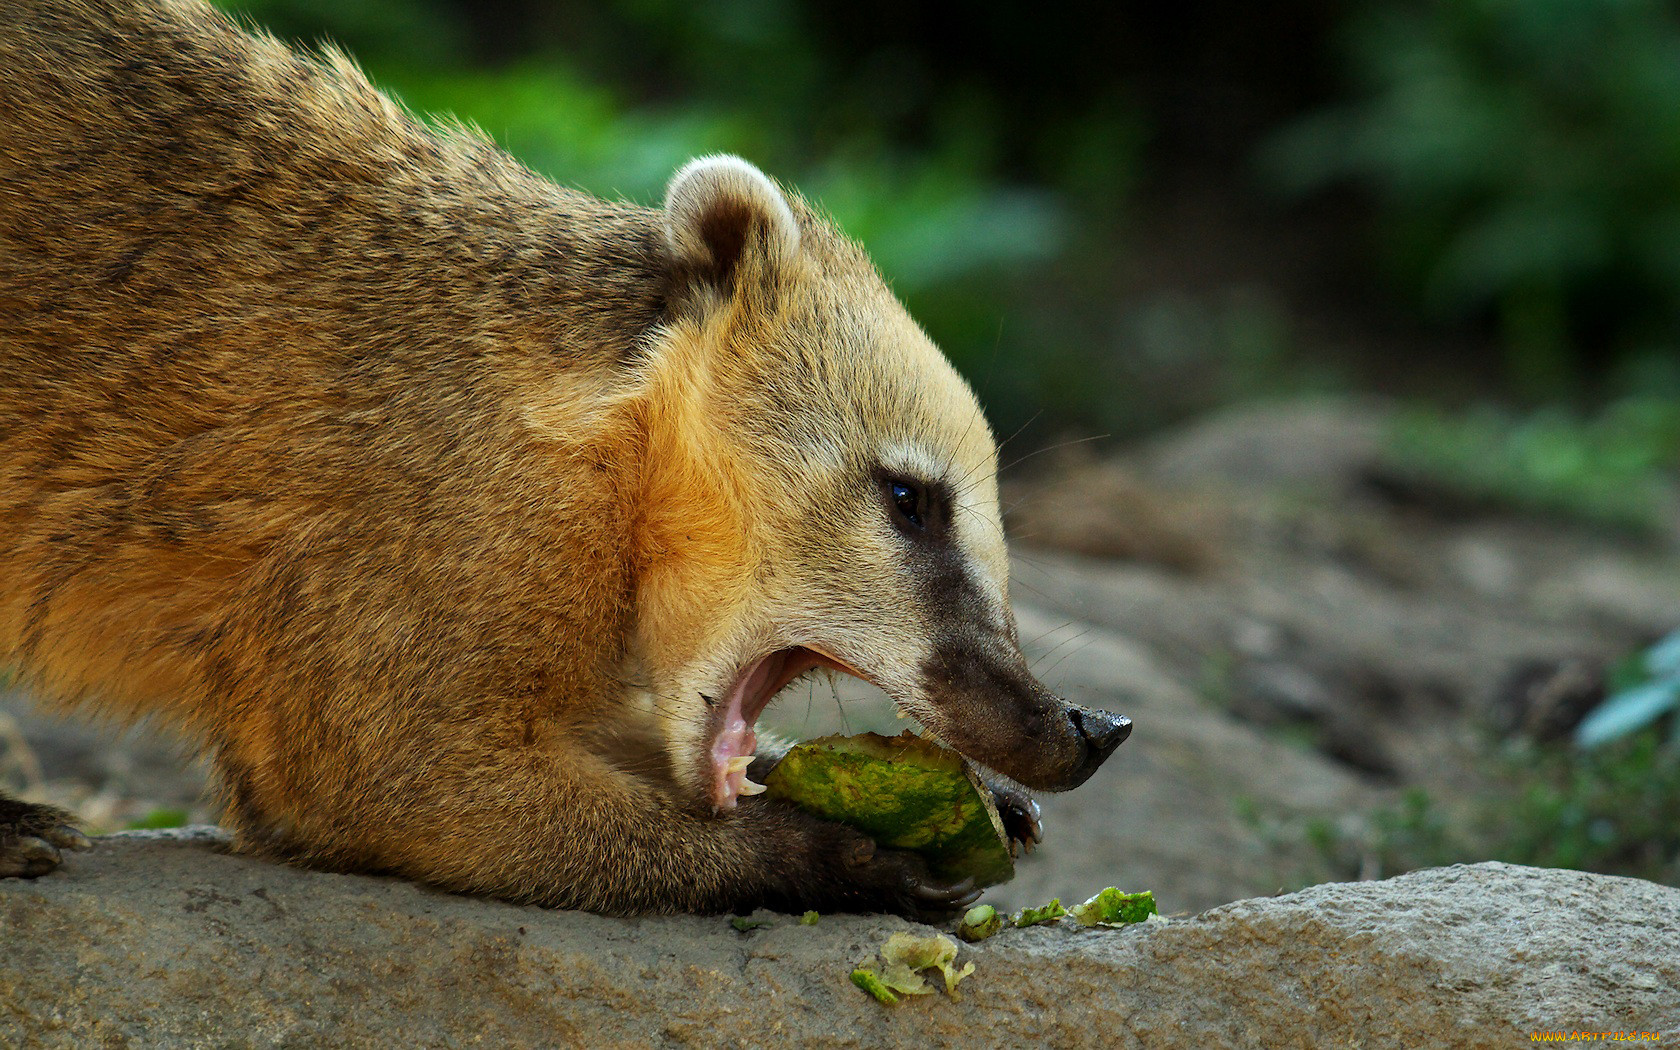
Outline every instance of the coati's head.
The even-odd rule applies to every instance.
[[[756,742],[752,726],[772,696],[792,678],[817,666],[843,671],[872,682],[947,744],[978,762],[1036,789],[1068,789],[1084,781],[1130,732],[1126,719],[1070,705],[1041,686],[1024,663],[1007,594],[1008,564],[997,501],[995,443],[974,394],[896,300],[860,249],[744,160],[711,156],[678,171],[668,190],[663,228],[672,272],[671,319],[649,357],[652,376],[645,403],[646,464],[636,555],[639,570],[636,651],[651,703],[663,719],[681,779],[720,808],[755,790],[742,772]]]

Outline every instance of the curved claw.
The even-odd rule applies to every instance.
[[[989,783],[1008,842],[1011,856],[1016,857],[1023,850],[1029,853],[1043,840],[1042,813],[1040,806],[1024,790],[1012,785]]]
[[[1042,810],[1035,800],[1027,799],[1026,809],[1015,812],[1018,821],[1009,829],[1013,841],[1018,843],[1029,854],[1043,840]]]
[[[76,851],[84,851],[92,848],[92,841],[78,829],[68,825],[60,824],[40,832],[38,836],[60,849]]]
[[[908,892],[902,899],[903,911],[908,917],[924,921],[937,921],[964,910],[981,896],[984,887],[976,886],[972,876],[953,884],[947,884],[918,880],[911,885]]]
[[[910,891],[918,899],[930,902],[943,902],[970,893],[974,888],[975,879],[971,876],[958,883],[946,886],[933,883],[916,883]]]

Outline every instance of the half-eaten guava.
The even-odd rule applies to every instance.
[[[823,737],[795,746],[765,778],[769,796],[786,800],[818,816],[856,827],[884,847],[914,851],[924,858],[934,876],[953,882],[972,876],[979,887],[1008,882],[1014,872],[1006,835],[990,789],[959,754],[907,732],[893,738],[874,734]]]

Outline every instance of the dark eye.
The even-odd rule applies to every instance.
[[[887,484],[888,494],[897,513],[905,523],[919,530],[925,528],[924,512],[925,504],[925,494],[919,485],[899,480],[889,480]]]

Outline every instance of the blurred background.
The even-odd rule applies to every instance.
[[[1117,881],[1185,909],[1326,878],[1375,877],[1426,864],[1493,858],[1680,880],[1680,643],[1663,641],[1680,621],[1680,12],[1661,0],[1286,0],[1275,3],[1048,5],[760,0],[226,0],[225,6],[303,46],[332,40],[417,112],[468,120],[544,175],[598,195],[656,204],[672,170],[700,152],[736,151],[809,196],[866,245],[899,294],[976,387],[1003,437],[1021,619],[1051,683],[1137,717],[1139,730],[1095,788],[1051,801],[1048,855],[1006,892],[1078,896]],[[197,802],[108,807],[110,823],[181,819]]]
[[[226,0],[225,5],[301,44],[333,40],[414,109],[468,119],[542,173],[598,195],[655,203],[672,170],[700,151],[739,151],[823,205],[868,248],[915,313],[978,386],[1005,434],[1042,411],[1048,428],[1132,437],[1230,400],[1305,392],[1372,389],[1459,407],[1487,397],[1517,410],[1552,405],[1586,417],[1623,399],[1680,394],[1680,15],[1662,0],[1285,0],[1279,4],[1045,5],[1026,17],[1018,4],[801,3],[796,0],[603,0]]]

